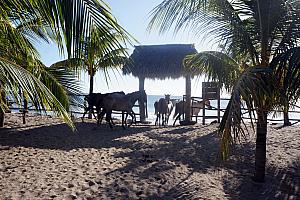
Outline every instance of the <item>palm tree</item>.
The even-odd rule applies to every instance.
[[[96,71],[103,70],[105,74],[106,81],[107,85],[108,83],[109,74],[107,72],[108,68],[113,69],[120,66],[125,63],[127,56],[127,49],[119,44],[112,46],[110,43],[111,39],[109,35],[101,32],[97,27],[93,27],[91,37],[84,39],[83,44],[84,48],[82,53],[81,58],[77,58],[60,61],[51,66],[58,66],[62,67],[71,66],[71,68],[77,72],[81,72],[81,70],[85,70],[88,74],[90,78],[90,83],[89,94],[92,94],[94,90],[94,78]],[[116,32],[114,34],[108,33],[113,36],[116,41],[124,42],[122,36]]]
[[[265,174],[266,152],[267,120],[267,115],[274,106],[282,105],[282,99],[297,100],[299,96],[299,84],[300,64],[299,59],[296,59],[299,54],[299,48],[296,47],[299,42],[300,34],[300,2],[296,0],[235,0],[231,1],[225,0],[165,0],[152,11],[153,17],[149,25],[150,29],[154,27],[159,27],[160,32],[164,32],[170,29],[175,23],[175,32],[182,28],[191,27],[199,34],[205,34],[215,38],[215,41],[219,43],[223,50],[224,55],[229,56],[239,63],[244,63],[247,67],[235,82],[232,91],[232,95],[221,123],[219,130],[221,139],[222,155],[225,159],[230,151],[230,147],[245,133],[241,123],[235,123],[241,120],[239,116],[240,100],[243,99],[250,111],[250,116],[257,116],[256,136],[255,173],[253,179],[259,182],[263,182]],[[186,60],[187,63],[198,63],[194,60]],[[285,100],[283,106],[287,105],[287,101]],[[205,59],[210,59],[208,55]],[[214,63],[210,61],[205,63]],[[240,58],[244,58],[241,62]]]
[[[89,94],[93,93],[93,86],[95,73],[99,70],[103,70],[106,75],[105,77],[108,77],[107,70],[109,68],[119,67],[124,63],[127,56],[127,49],[120,45],[117,45],[113,47],[110,46],[110,38],[107,37],[107,35],[101,33],[100,30],[96,28],[92,30],[91,38],[88,38],[85,42],[84,58],[84,62],[85,68],[88,73],[90,77],[90,85]],[[116,41],[122,40],[122,37],[118,33],[114,33],[113,36]],[[107,78],[106,81],[107,83]]]
[[[52,87],[56,92],[49,90],[51,84],[49,80],[55,81],[49,74],[47,75],[45,68],[40,65],[38,53],[34,47],[33,42],[47,41],[45,42],[53,41],[57,43],[62,54],[65,47],[69,58],[76,58],[80,56],[83,49],[82,38],[86,38],[90,37],[92,31],[92,27],[97,27],[103,35],[105,34],[110,41],[108,46],[113,47],[117,45],[121,45],[119,40],[114,39],[112,32],[117,33],[122,37],[124,41],[128,41],[130,36],[117,22],[110,12],[109,8],[105,3],[94,0],[72,0],[68,1],[60,0],[51,0],[41,1],[35,0],[31,1],[19,0],[4,0],[0,5],[0,81],[1,98],[0,99],[0,119],[4,119],[4,112],[6,105],[3,96],[4,93],[10,92],[18,103],[22,97],[17,92],[19,87],[26,93],[26,97],[32,101],[37,109],[44,109],[49,108],[55,110],[61,116],[74,128],[67,112],[68,106],[64,100],[68,99],[66,96],[54,95],[63,92],[57,87]]]

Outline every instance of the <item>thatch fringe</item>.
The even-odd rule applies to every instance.
[[[197,53],[197,52],[193,44],[169,44],[165,45],[148,45],[136,46],[134,51],[126,64],[123,68],[123,74],[131,74],[136,77],[143,77],[153,79],[162,79],[171,78],[175,79],[186,75],[186,71],[183,65],[183,59],[188,55]]]

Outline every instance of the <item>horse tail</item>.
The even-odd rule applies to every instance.
[[[154,114],[157,115],[158,113],[158,103],[157,100],[154,104],[155,112]]]

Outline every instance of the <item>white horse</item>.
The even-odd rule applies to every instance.
[[[154,103],[155,111],[156,118],[155,125],[161,125],[160,120],[162,117],[162,124],[163,126],[168,124],[169,119],[169,115],[170,116],[174,106],[171,100],[170,99],[170,95],[169,94],[165,95],[165,98],[160,99]]]
[[[206,99],[206,100],[201,101],[197,101],[193,103],[193,107],[191,107],[191,116],[198,115],[201,109],[203,109],[206,105],[210,110],[211,108],[210,101]],[[175,104],[175,112],[173,116],[174,121],[173,126],[175,126],[175,124],[178,119],[180,120],[182,114],[183,116],[184,112],[185,108],[186,110],[186,103],[183,101],[181,101]]]

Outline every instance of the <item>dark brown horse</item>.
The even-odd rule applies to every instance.
[[[146,91],[137,91],[124,95],[109,95],[105,98],[103,100],[103,109],[105,110],[106,114],[106,120],[109,124],[110,127],[113,128],[111,122],[110,123],[111,119],[112,110],[118,111],[122,111],[122,126],[125,130],[124,122],[125,120],[125,126],[126,124],[126,120],[128,115],[130,115],[132,119],[131,124],[128,126],[132,125],[133,121],[136,121],[135,114],[132,109],[134,105],[137,100],[140,100],[144,102],[147,102],[147,96],[145,92]],[[124,121],[124,118],[124,112],[126,112],[127,113]]]
[[[86,113],[90,111],[94,116],[96,119],[94,112],[94,106],[96,109],[96,111],[98,115],[98,122],[99,120],[99,114],[101,110],[103,107],[103,99],[109,95],[119,94],[120,95],[124,95],[126,94],[122,91],[120,92],[104,93],[105,94],[97,93],[92,93],[88,95],[85,96],[84,100],[88,103],[88,107],[86,108],[82,118],[82,121],[84,121],[84,117]]]

